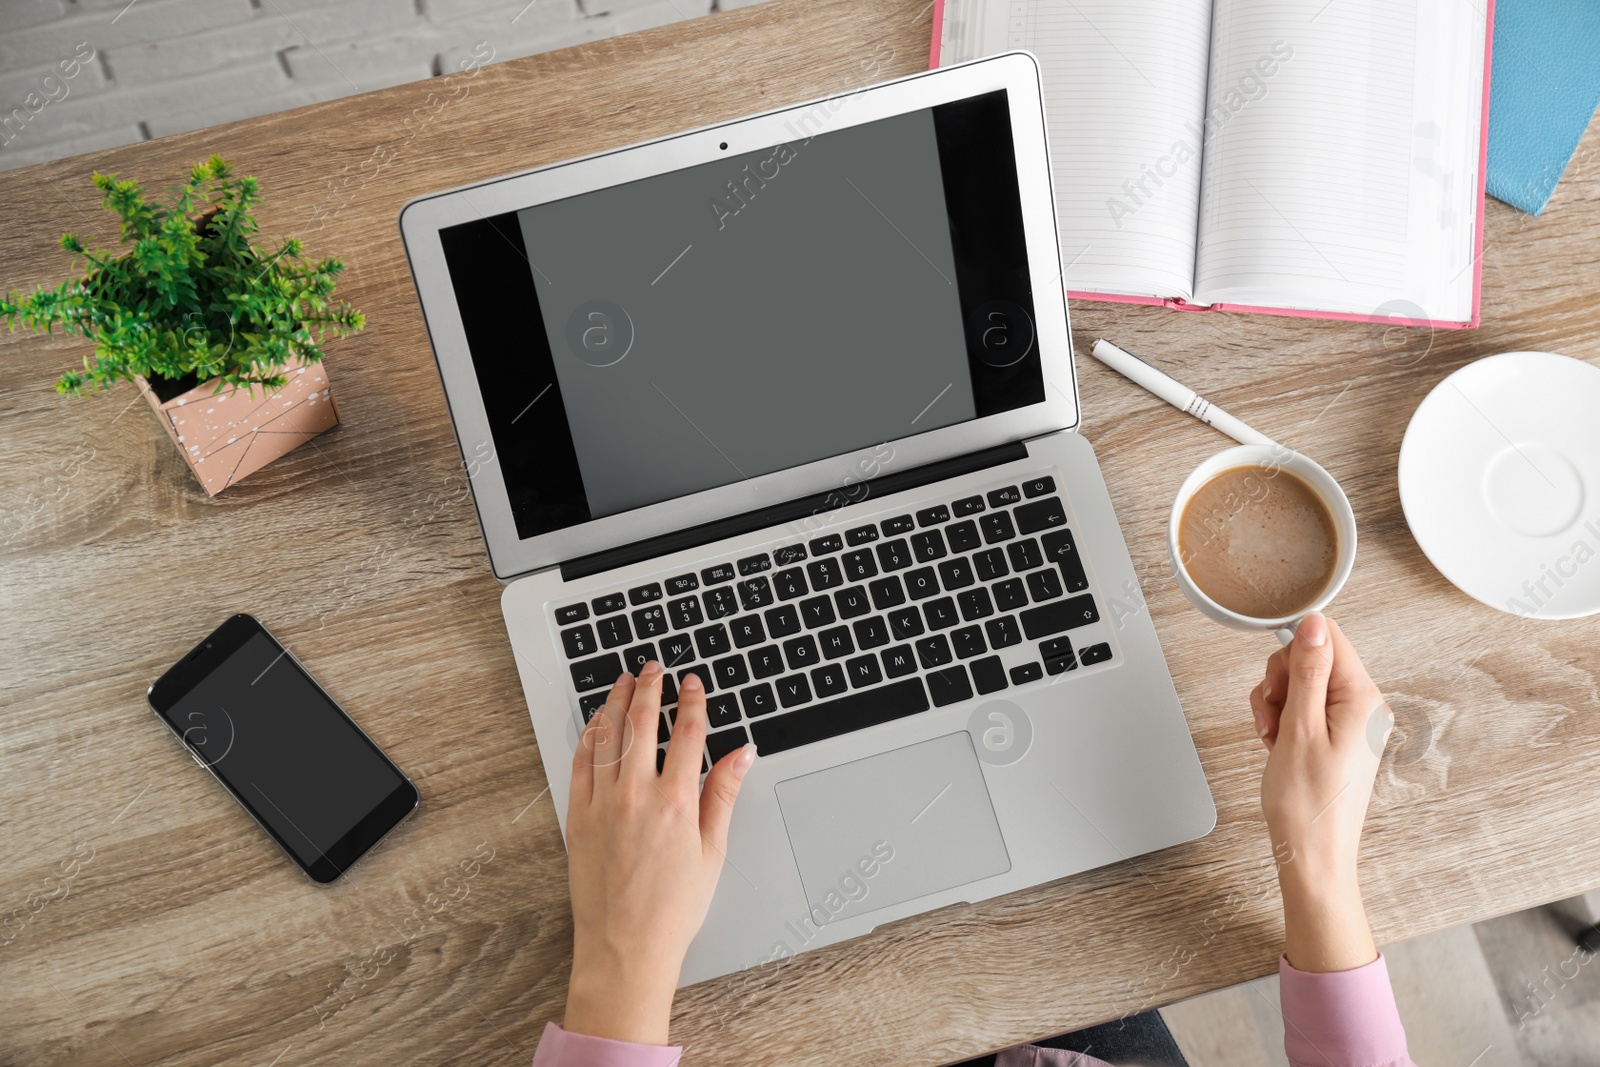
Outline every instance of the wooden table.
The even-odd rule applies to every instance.
[[[213,150],[264,181],[263,234],[297,233],[350,265],[340,291],[368,314],[365,334],[333,344],[329,366],[344,425],[215,499],[206,499],[130,385],[88,401],[54,397],[50,382],[83,354],[79,341],[3,335],[3,589],[0,593],[0,902],[15,918],[0,949],[0,1060],[21,1063],[527,1063],[544,1022],[561,1016],[571,936],[563,849],[394,219],[407,197],[844,89],[925,66],[931,12],[920,0],[777,0],[759,7],[179,137],[0,174],[0,259],[7,287],[59,281],[69,264],[54,242],[63,229],[112,238],[87,178],[94,167],[137,176],[158,189]],[[1447,584],[1410,538],[1396,494],[1396,455],[1409,413],[1444,374],[1495,351],[1549,349],[1600,363],[1600,175],[1594,129],[1543,219],[1489,203],[1482,330],[1442,333],[1081,303],[1072,308],[1080,350],[1101,333],[1151,354],[1233,413],[1318,458],[1347,488],[1360,520],[1361,558],[1336,610],[1388,694],[1402,728],[1384,760],[1368,826],[1362,871],[1375,932],[1386,943],[1600,886],[1596,622],[1533,623],[1485,608]],[[1083,405],[1220,812],[1207,839],[1008,897],[903,921],[868,938],[684,991],[673,1028],[693,1064],[939,1063],[1263,975],[1274,969],[1282,929],[1256,792],[1263,759],[1245,699],[1273,642],[1220,629],[1190,609],[1164,572],[1164,517],[1181,477],[1226,442],[1082,358]],[[176,746],[144,704],[144,687],[211,625],[239,609],[264,618],[420,785],[424,809],[339,886],[315,889]]]

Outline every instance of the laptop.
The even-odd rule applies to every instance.
[[[577,735],[619,673],[659,659],[669,678],[657,737],[658,763],[672,730],[678,684],[691,671],[704,679],[711,725],[704,766],[752,740],[760,752],[741,789],[717,894],[681,973],[685,985],[868,933],[879,925],[956,903],[980,901],[1206,835],[1216,810],[1092,449],[1082,436],[1036,61],[1014,52],[419,199],[402,210],[401,229],[481,522],[540,753],[562,826]]]

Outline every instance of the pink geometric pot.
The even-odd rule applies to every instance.
[[[337,408],[332,400],[327,375],[322,363],[306,366],[292,360],[283,371],[288,380],[283,389],[269,395],[260,387],[249,389],[225,385],[217,392],[215,380],[206,382],[171,400],[161,402],[144,378],[137,379],[141,391],[209,497],[214,495],[338,423]]]

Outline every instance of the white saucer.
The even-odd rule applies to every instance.
[[[1545,619],[1572,618],[1600,613],[1600,368],[1570,357],[1538,352],[1515,352],[1486,358],[1455,371],[1432,390],[1412,416],[1399,453],[1400,500],[1411,532],[1431,562],[1458,588],[1491,607],[1514,614]]]

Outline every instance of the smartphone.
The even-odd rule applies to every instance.
[[[238,613],[227,620],[148,688],[148,702],[200,766],[207,768],[304,872],[317,883],[326,884],[338,878],[417,807],[420,796],[414,785],[312,678],[302,665],[252,615]]]

